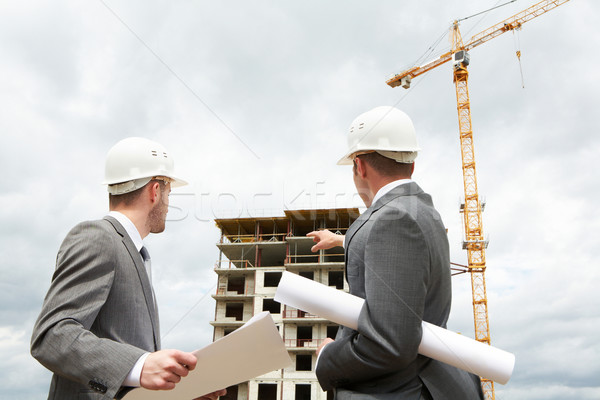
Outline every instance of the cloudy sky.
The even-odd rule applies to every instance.
[[[453,262],[466,263],[458,208],[463,194],[454,88],[449,64],[414,80],[411,91],[386,86],[385,79],[423,57],[427,60],[448,49],[447,29],[453,19],[469,16],[501,3],[493,0],[343,2],[245,1],[40,1],[0,2],[0,129],[3,172],[0,176],[0,375],[3,379],[0,399],[44,399],[51,374],[29,356],[29,338],[52,274],[56,252],[67,231],[80,220],[101,218],[107,210],[106,189],[102,186],[104,157],[110,146],[126,136],[144,136],[163,143],[176,158],[176,168],[193,184],[173,192],[167,232],[145,239],[153,257],[155,289],[160,303],[164,346],[192,350],[212,341],[214,264],[218,256],[215,217],[282,215],[283,209],[344,207],[361,205],[354,193],[350,169],[334,163],[345,151],[345,132],[355,116],[378,105],[396,105],[413,117],[422,150],[417,161],[415,180],[431,194],[449,230]],[[599,282],[600,216],[596,202],[600,180],[595,164],[600,153],[597,116],[600,82],[598,46],[600,42],[600,3],[575,0],[527,23],[521,32],[505,34],[471,51],[470,86],[480,195],[485,199],[484,230],[489,238],[486,276],[492,344],[516,354],[515,374],[507,386],[496,385],[497,399],[600,399],[600,307]],[[470,279],[464,275],[453,278],[454,294],[450,328],[473,337]],[[465,20],[460,27],[465,39],[535,3],[521,0],[495,11]],[[522,51],[520,66],[514,51]]]

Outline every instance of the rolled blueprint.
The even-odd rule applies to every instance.
[[[479,342],[456,333],[423,321],[422,337],[418,352],[423,355],[451,365],[502,384],[506,384],[510,378],[514,368],[515,358],[513,354]],[[276,292],[275,300],[286,305],[302,310],[350,328],[356,330],[358,326],[358,319],[364,300],[358,297],[286,271],[283,274]]]

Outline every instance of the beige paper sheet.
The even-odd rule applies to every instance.
[[[198,360],[196,368],[180,381],[172,391],[153,391],[142,388],[133,390],[125,396],[125,400],[189,400],[248,380],[272,371],[283,368],[292,363],[284,344],[271,316],[267,311],[256,315],[244,325],[228,335],[199,350],[194,352]]]

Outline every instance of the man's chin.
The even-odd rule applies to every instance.
[[[150,230],[150,233],[160,233],[164,232],[165,229],[165,225],[160,226],[162,227],[157,227]]]

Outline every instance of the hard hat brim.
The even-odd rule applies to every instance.
[[[337,162],[337,165],[352,165],[353,163],[353,159],[354,159],[353,155],[357,153],[364,154],[365,152],[366,151],[361,152],[360,150],[353,149],[352,151],[348,153]],[[421,148],[416,148],[410,152],[415,152],[415,155],[412,161],[409,162],[413,162],[415,157],[416,159],[416,154],[420,149]],[[373,152],[377,152],[381,155],[380,150],[374,149],[376,150],[372,150]],[[385,157],[391,158],[394,159],[393,157],[389,157],[389,156],[385,154],[381,154]],[[411,153],[409,152],[398,152],[401,153]],[[408,162],[410,161],[405,161]]]
[[[171,180],[170,182],[172,187],[179,187],[184,186],[189,184],[187,181],[177,177],[170,175],[156,175],[159,176],[163,176]],[[100,184],[104,185],[111,185],[123,183],[132,180],[144,178],[147,178],[147,176],[142,176],[140,177],[136,177],[132,179],[124,181],[120,181],[116,182],[105,180]]]
[[[352,165],[353,163],[352,154],[356,152],[354,151],[347,154],[339,160],[338,159],[337,165]]]
[[[353,163],[353,154],[354,154],[362,150],[358,148],[359,147],[355,145],[348,149],[348,151],[342,158],[338,160],[337,165],[352,165]]]
[[[171,184],[171,188],[175,188],[184,186],[189,184],[188,182],[182,179],[174,177],[171,176],[170,179],[172,179]]]
[[[123,182],[111,183],[105,181],[101,184],[107,185],[109,193],[114,194],[122,194],[130,192],[138,189],[146,185],[153,178],[147,178],[147,181],[143,185],[136,187],[130,188],[129,190],[121,192],[118,191],[116,192],[111,191],[111,187],[113,187],[116,185],[121,185],[130,182],[134,183],[137,179],[132,180]],[[182,179],[172,176],[163,176],[168,179],[171,186],[171,188],[176,188],[188,185],[188,182]],[[140,179],[145,179],[143,178],[137,178]]]
[[[158,175],[153,178],[158,179],[162,177],[167,178],[171,186],[171,188],[175,188],[184,186],[189,184],[187,181],[169,174],[170,175]]]

